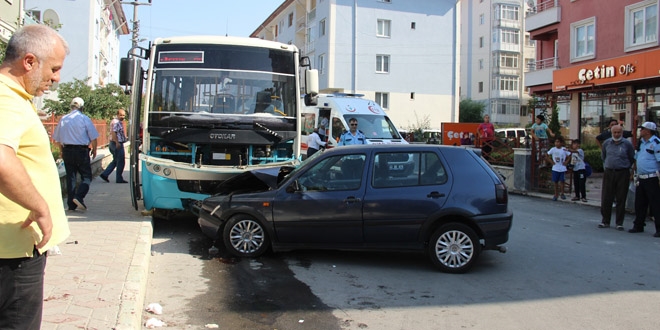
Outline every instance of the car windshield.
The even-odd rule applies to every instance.
[[[312,156],[308,157],[297,166],[292,171],[285,175],[283,179],[278,183],[278,187],[280,187],[288,182],[290,178],[300,171],[302,168],[306,167],[305,164],[307,164],[314,160],[314,159],[319,157],[324,152],[320,151],[315,153]]]
[[[344,115],[344,120],[348,123],[352,117],[358,120],[358,129],[369,139],[397,139],[401,138],[400,134],[392,122],[386,116],[364,115],[357,115],[351,114],[349,115]]]

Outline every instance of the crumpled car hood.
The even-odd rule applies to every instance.
[[[219,184],[213,191],[213,195],[222,195],[232,193],[250,193],[264,191],[277,188],[278,184],[278,175],[281,167],[274,167],[272,168],[266,168],[247,171],[237,175]]]

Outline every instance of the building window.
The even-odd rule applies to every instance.
[[[325,73],[325,54],[322,54],[318,56],[318,61],[317,66],[319,76],[320,75]]]
[[[518,30],[502,30],[501,33],[501,42],[504,43],[519,45],[520,43],[520,31]]]
[[[381,2],[386,3],[390,3],[393,1],[389,0],[380,0]]]
[[[525,61],[525,72],[534,71],[536,70],[536,62],[534,58],[526,58]]]
[[[511,77],[502,76],[498,77],[493,77],[493,89],[503,91],[518,91],[519,79],[518,77]]]
[[[624,35],[625,51],[631,51],[659,45],[658,44],[658,0],[647,0],[636,4],[630,5],[625,8],[625,37]]]
[[[380,92],[376,92],[375,97],[375,101],[384,109],[388,109],[389,107],[389,95],[388,93]]]
[[[291,27],[293,24],[293,20],[294,16],[293,13],[290,13],[288,16],[288,27]]]
[[[485,21],[485,19],[484,14],[480,14],[479,19],[479,25],[483,25]]]
[[[389,68],[390,56],[388,55],[377,55],[376,58],[376,72],[379,73],[389,73]]]
[[[483,93],[483,82],[478,82],[478,91],[479,93]]]
[[[518,61],[519,63],[519,58],[517,54],[501,54],[499,57],[499,66],[503,68],[518,68],[519,66]]]
[[[378,19],[377,22],[378,27],[377,34],[378,37],[390,37],[391,35],[390,30],[391,22],[390,20]]]
[[[596,31],[595,27],[596,21],[595,16],[587,19],[577,22],[571,24],[571,62],[595,58],[595,35]]]
[[[319,22],[319,37],[321,37],[325,36],[326,32],[326,20],[324,19]]]
[[[504,20],[509,20],[518,21],[519,19],[519,8],[518,6],[506,5],[502,5],[501,8],[501,16],[500,18]]]
[[[479,70],[483,70],[484,66],[483,61],[483,59],[480,59],[478,60]]]
[[[483,37],[480,37],[479,40],[479,48],[483,48],[484,44],[484,42]]]
[[[416,29],[416,22],[411,22],[411,29],[414,30]]]
[[[415,99],[415,94],[416,93],[412,92],[410,94],[410,99],[413,100]]]

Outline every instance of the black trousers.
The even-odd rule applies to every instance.
[[[575,192],[575,197],[580,198],[585,198],[586,200],[586,170],[582,169],[583,170],[574,171],[573,174],[573,180]]]
[[[660,233],[660,205],[658,204],[660,200],[660,191],[659,178],[655,176],[654,178],[640,179],[635,191],[635,210],[636,216],[634,222],[634,227],[642,230],[645,225],[645,221],[647,214],[647,210],[650,206],[651,213],[655,220],[655,231]]]
[[[616,225],[623,225],[625,214],[625,206],[630,180],[630,173],[629,169],[613,170],[608,170],[606,169],[603,176],[601,206],[602,223],[610,225],[611,220],[612,208],[612,204],[615,200],[617,204],[616,211]]]
[[[38,330],[41,326],[43,304],[44,272],[46,264],[46,254],[39,254],[36,248],[32,258],[27,257],[12,259],[0,259],[0,329]]]

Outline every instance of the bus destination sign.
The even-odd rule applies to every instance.
[[[161,51],[158,55],[158,64],[167,63],[204,63],[204,51]]]

